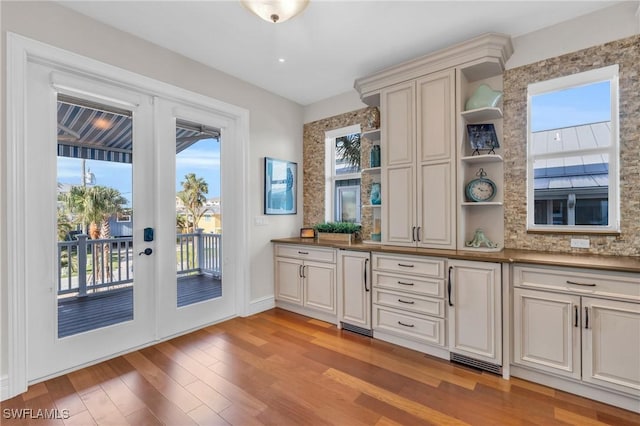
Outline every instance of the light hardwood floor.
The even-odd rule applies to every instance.
[[[58,414],[70,414],[68,419],[30,421],[2,418],[1,425],[34,424],[196,425],[386,425],[470,424],[475,425],[541,425],[562,424],[585,425],[640,425],[640,415],[515,378],[509,381],[377,340],[338,330],[332,325],[276,309],[247,318],[238,318],[32,386],[26,393],[2,403],[2,414],[6,409],[59,410]]]

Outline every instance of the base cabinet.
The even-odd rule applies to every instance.
[[[370,252],[361,252],[340,250],[338,254],[338,322],[358,327],[364,330],[371,330],[371,291]]]
[[[448,260],[447,300],[448,308],[449,348],[451,352],[497,365],[502,365],[502,336],[501,281],[501,264],[470,261]]]
[[[583,270],[516,266],[514,270],[513,337],[513,363],[557,376],[567,377],[577,381],[627,394],[636,399],[636,411],[640,410],[640,282],[638,274],[622,274],[590,273]]]
[[[336,266],[335,249],[328,249],[312,247],[288,245],[275,245],[275,298],[277,303],[285,303],[284,307],[309,316],[335,323],[337,314],[336,291]]]

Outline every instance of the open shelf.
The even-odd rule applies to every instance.
[[[368,131],[361,132],[361,137],[363,137],[368,139],[373,143],[379,142],[381,138],[381,132],[379,128],[378,129],[366,130]]]
[[[383,206],[380,204],[375,205],[369,204],[364,204],[360,207],[369,208],[380,208]]]
[[[361,173],[380,173],[381,169],[381,167],[372,167],[370,168],[365,168],[361,169]]]
[[[499,252],[503,250],[503,248],[501,247],[492,248],[484,247],[479,247],[477,248],[464,246],[464,247],[459,250],[465,251],[486,252]]]
[[[469,164],[478,163],[484,163],[503,162],[503,156],[496,154],[481,154],[479,155],[465,156],[460,158],[461,161]]]
[[[496,107],[486,107],[465,111],[460,114],[467,122],[477,122],[494,120],[502,118],[503,116],[501,109]]]
[[[480,202],[466,201],[461,203],[462,206],[502,206],[503,202],[496,201],[484,202]]]

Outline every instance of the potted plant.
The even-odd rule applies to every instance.
[[[348,242],[348,243],[355,242],[358,238],[361,227],[359,224],[348,222],[325,222],[314,226],[319,240],[324,240]]]

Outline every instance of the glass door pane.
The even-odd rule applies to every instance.
[[[220,142],[218,130],[202,125],[178,120],[176,126],[176,231],[177,297],[176,302],[177,308],[221,297],[222,293],[222,229],[220,175]]]
[[[132,178],[133,119],[131,112],[77,98],[59,95],[57,101],[57,226],[58,338],[65,337],[133,319],[133,287],[134,283],[133,264]]]

